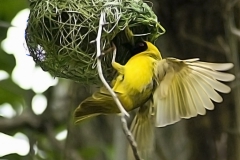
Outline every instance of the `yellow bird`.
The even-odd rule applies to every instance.
[[[131,49],[133,54],[138,53],[128,60],[128,62],[123,66],[118,63],[114,62],[112,63],[113,67],[117,70],[119,74],[115,80],[112,81],[113,85],[112,89],[117,95],[124,108],[128,111],[130,111],[144,104],[150,98],[153,93],[154,85],[155,84],[154,77],[154,70],[156,63],[162,59],[160,54],[158,50],[154,45],[149,42],[143,42],[135,44],[137,45]],[[94,116],[101,114],[119,113],[119,110],[115,102],[110,94],[104,86],[99,91],[95,93],[90,97],[83,101],[75,111],[75,115],[77,122],[89,117]]]
[[[130,111],[138,107],[140,107],[131,125],[131,130],[137,142],[140,155],[145,158],[151,153],[152,145],[154,141],[153,126],[159,127],[163,127],[167,125],[172,124],[178,121],[182,118],[190,118],[198,115],[203,115],[206,113],[206,109],[210,110],[214,109],[213,101],[218,102],[222,102],[222,98],[216,91],[224,93],[230,93],[230,87],[218,81],[231,81],[235,79],[234,75],[219,71],[225,71],[231,69],[234,65],[231,63],[212,63],[202,62],[198,59],[178,60],[180,59],[170,58],[162,59],[161,55],[156,46],[149,42],[145,41],[140,41],[130,51],[135,54],[125,65],[121,65],[117,62],[113,62],[112,65],[118,72],[118,76],[112,82],[112,89],[117,95],[124,108],[128,111]],[[76,123],[86,118],[102,114],[108,114],[119,113],[119,110],[112,97],[109,93],[106,88],[102,87],[99,91],[95,93],[90,97],[84,100],[75,111]],[[130,150],[129,152],[129,158],[133,156]]]

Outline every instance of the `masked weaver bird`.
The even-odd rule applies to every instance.
[[[161,54],[157,47],[151,43],[146,41],[141,41],[131,48],[130,51],[133,55],[124,66],[116,62],[112,63],[113,68],[117,70],[118,75],[112,82],[112,89],[117,95],[125,110],[130,111],[138,107],[139,109],[131,125],[131,130],[136,140],[140,154],[142,157],[147,159],[150,153],[154,139],[152,126],[161,127],[175,123],[182,118],[186,118],[187,119],[198,115],[203,115],[206,113],[206,109],[210,110],[214,109],[214,105],[212,101],[217,102],[223,102],[223,98],[217,92],[229,93],[231,88],[219,81],[227,82],[235,79],[234,75],[228,73],[222,72],[230,69],[233,67],[233,63],[214,63],[202,62],[197,58],[184,60],[180,60],[175,58],[170,58],[162,59]],[[75,111],[76,123],[86,118],[103,114],[116,114],[120,112],[112,97],[106,88],[102,87],[90,97],[86,99],[79,105]],[[128,157],[132,156],[131,150]]]

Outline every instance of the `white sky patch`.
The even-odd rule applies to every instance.
[[[11,118],[15,116],[16,115],[16,111],[14,110],[10,104],[6,103],[5,103],[1,105],[0,106],[0,115],[6,118]]]
[[[8,78],[9,78],[9,74],[5,71],[4,70],[0,70],[0,81],[4,80]]]
[[[29,13],[29,9],[24,9],[18,13],[12,21],[11,24],[16,27],[13,27],[9,28],[7,33],[7,37],[6,39],[2,41],[1,45],[4,50],[8,53],[10,54],[14,54],[14,55],[16,59],[16,66],[13,71],[12,76],[13,81],[17,84],[22,88],[27,90],[28,89],[32,89],[36,93],[41,93],[47,90],[50,86],[54,86],[58,83],[58,79],[57,78],[53,78],[48,72],[44,72],[43,70],[38,67],[35,67],[35,62],[34,62],[32,57],[30,56],[26,46],[27,46],[25,40],[25,29],[27,25],[27,21]]]
[[[44,95],[40,94],[38,94],[34,96],[32,100],[32,106],[33,112],[37,115],[39,115],[43,113],[47,106],[47,99]]]
[[[28,137],[24,134],[20,132],[17,132],[13,137],[17,139],[19,139],[24,140],[28,142],[29,141]]]
[[[17,133],[14,137],[4,134],[0,132],[0,143],[1,141],[0,148],[0,157],[4,156],[9,154],[16,153],[22,156],[24,156],[28,154],[30,149],[29,141],[27,137],[23,134],[21,133]]]
[[[60,132],[56,135],[56,139],[60,141],[66,139],[68,131],[67,133],[67,130],[64,130]]]
[[[32,88],[35,93],[41,93],[45,91],[51,86],[56,85],[58,83],[58,79],[57,78],[55,79],[48,73],[47,72],[43,72],[43,71],[40,67],[36,67],[34,72],[33,75]]]

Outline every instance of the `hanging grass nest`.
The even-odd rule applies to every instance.
[[[26,30],[26,42],[31,55],[36,63],[41,66],[44,71],[50,72],[53,76],[65,78],[84,83],[100,83],[96,67],[96,43],[90,43],[96,39],[99,26],[99,20],[101,12],[104,12],[106,24],[104,23],[101,40],[101,47],[104,52],[111,47],[111,42],[114,42],[117,48],[117,54],[116,61],[124,64],[131,56],[129,52],[121,45],[124,43],[137,41],[141,39],[153,42],[165,31],[158,22],[157,17],[149,6],[141,0],[62,0],[30,0],[30,13],[28,23]],[[111,80],[113,77],[114,71],[111,65],[112,54],[110,52],[109,54],[105,54],[102,60],[102,64],[104,75],[107,80]]]

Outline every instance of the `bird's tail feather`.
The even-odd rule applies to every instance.
[[[153,151],[154,139],[154,126],[153,121],[151,116],[150,105],[145,104],[144,106],[141,106],[136,115],[134,118],[133,122],[132,122],[130,130],[134,137],[136,142],[140,157],[145,160],[149,160],[151,157]],[[129,145],[128,150],[128,160],[135,160],[132,150]]]

